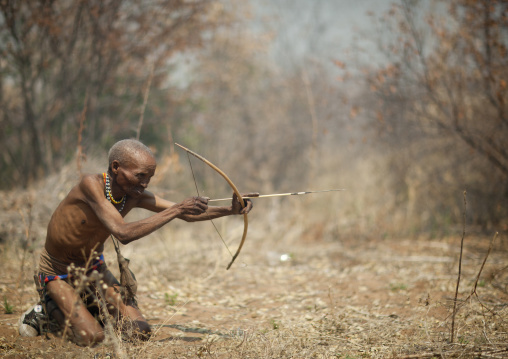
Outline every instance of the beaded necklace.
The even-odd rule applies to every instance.
[[[121,203],[121,207],[117,210],[120,212],[122,211],[126,202],[126,195],[123,196],[121,200],[117,201],[114,198],[111,192],[110,181],[109,176],[107,173],[103,173],[103,177],[105,184],[106,194],[106,198],[113,204],[117,205]]]

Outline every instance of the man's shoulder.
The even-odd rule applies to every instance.
[[[82,175],[80,180],[78,186],[77,186],[81,192],[86,195],[94,192],[98,190],[102,190],[102,174],[85,174],[83,175]]]
[[[93,173],[89,174],[85,174],[81,175],[80,182],[81,183],[85,183],[89,184],[96,183],[101,183],[103,180],[103,174],[99,173]]]

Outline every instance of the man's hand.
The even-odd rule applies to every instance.
[[[186,199],[180,203],[176,205],[179,209],[182,215],[199,215],[205,213],[208,208],[208,202],[209,198],[203,197],[192,197]]]
[[[241,204],[236,194],[233,194],[232,201],[232,210],[233,214],[248,214],[251,210],[253,208],[253,204],[251,200],[249,199],[244,199],[244,202],[245,208],[242,208]],[[248,194],[242,194],[242,197],[258,197],[260,193],[250,193]]]

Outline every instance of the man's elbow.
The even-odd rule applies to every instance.
[[[111,233],[111,235],[115,237],[119,242],[125,245],[139,238],[139,236],[137,236],[131,231],[123,229],[113,229]]]

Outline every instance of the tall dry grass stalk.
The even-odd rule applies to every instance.
[[[483,261],[475,281],[474,286],[471,292],[471,293],[466,300],[470,298],[473,294],[478,298],[477,288],[481,274],[484,268],[493,246],[493,244],[498,236],[499,232],[496,232],[492,239],[491,239],[488,250]]]
[[[118,310],[114,309],[112,305],[106,302],[106,291],[108,288],[103,279],[103,275],[97,271],[93,271],[89,273],[93,259],[98,254],[94,252],[83,268],[77,268],[71,264],[68,271],[74,287],[74,292],[76,299],[71,308],[71,316],[78,305],[87,305],[82,302],[86,297],[87,303],[92,303],[97,305],[99,309],[99,317],[95,319],[103,322],[105,339],[104,343],[107,345],[112,345],[115,355],[119,358],[126,358],[125,346],[124,342],[129,342],[137,336],[134,322],[128,318],[120,314]],[[67,318],[61,332],[62,346],[66,339],[73,339],[72,334],[68,335],[72,329],[69,321]]]
[[[75,295],[78,299],[72,303],[70,312],[70,316],[72,316],[75,310],[76,306],[81,305],[80,301],[80,297],[90,283],[91,279],[85,273],[91,268],[92,260],[98,254],[95,252],[97,245],[92,249],[92,254],[88,259],[84,267],[83,268],[75,267],[73,262],[68,268],[68,275],[71,280],[73,280],[74,292]],[[70,321],[66,318],[64,328],[62,328],[62,342],[66,337],[70,329]]]
[[[465,235],[466,217],[466,210],[467,206],[466,191],[464,191],[463,194],[464,198],[463,221],[463,230],[460,247],[460,251],[458,269],[458,274],[455,293],[453,304],[452,320],[450,336],[450,343],[454,343],[455,327],[455,319],[457,311],[457,301],[459,288],[461,277],[462,265],[462,261],[464,242]]]

